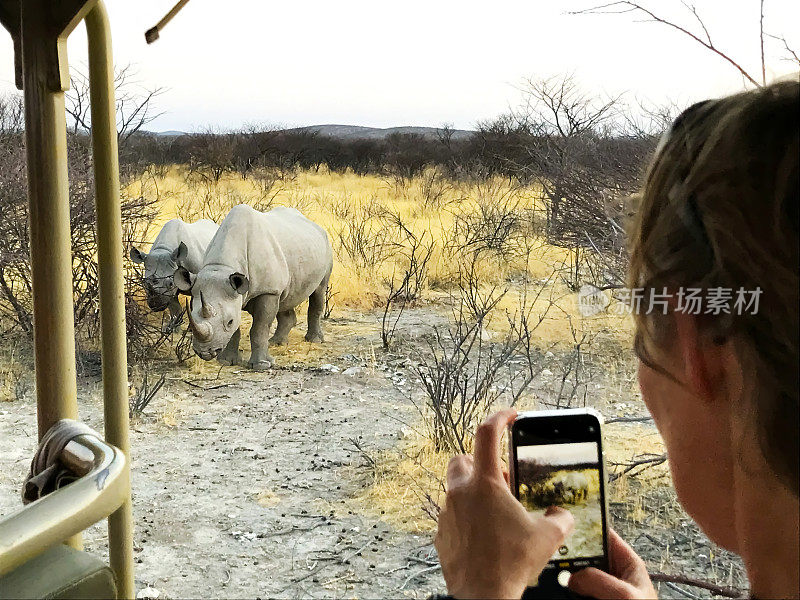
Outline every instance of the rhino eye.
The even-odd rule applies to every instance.
[[[233,325],[233,319],[231,319],[230,321],[229,319],[227,326],[230,327]]]

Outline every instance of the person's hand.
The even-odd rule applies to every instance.
[[[535,579],[573,528],[573,517],[567,510],[551,507],[543,517],[533,517],[511,493],[499,456],[502,433],[516,417],[516,410],[506,409],[495,414],[478,427],[475,438],[474,456],[460,455],[453,458],[448,466],[446,499],[439,515],[435,544],[449,593],[457,599],[480,598],[520,598],[527,585]]]
[[[608,537],[609,559],[612,573],[607,573],[595,568],[587,568],[573,574],[569,581],[569,588],[576,593],[598,599],[648,599],[657,598],[656,592],[649,577],[645,563],[625,541],[613,530],[609,528]]]

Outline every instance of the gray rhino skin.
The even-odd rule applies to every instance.
[[[134,263],[144,264],[144,285],[147,295],[147,302],[150,309],[156,311],[162,311],[168,307],[171,319],[164,327],[164,332],[169,332],[180,323],[182,310],[178,297],[179,291],[172,279],[179,260],[191,270],[199,270],[208,245],[219,228],[212,220],[202,219],[192,223],[187,223],[176,217],[165,223],[152,245],[149,254],[131,246],[130,257]]]
[[[582,500],[586,500],[588,495],[589,480],[583,473],[575,472],[569,472],[562,478],[561,483],[564,490],[565,500],[574,504]]]
[[[322,342],[321,318],[333,261],[333,253],[326,231],[293,208],[277,207],[264,214],[244,204],[231,209],[208,247],[202,266],[195,276],[187,265],[182,265],[174,274],[179,289],[192,292],[189,316],[195,352],[206,361],[217,357],[222,364],[230,365],[239,364],[242,359],[239,348],[241,311],[245,310],[253,316],[253,323],[250,333],[252,351],[248,366],[257,370],[268,369],[274,362],[269,353],[269,344],[283,344],[296,321],[295,308],[308,297],[308,328],[305,340],[312,342]],[[269,339],[270,328],[277,317],[275,334]]]

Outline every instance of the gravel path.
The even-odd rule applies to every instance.
[[[228,369],[230,381],[192,381],[196,385],[215,389],[199,389],[179,380],[171,381],[146,411],[163,415],[135,422],[132,434],[136,570],[137,589],[156,588],[162,597],[422,597],[444,589],[429,536],[396,531],[382,521],[363,516],[353,505],[352,496],[369,483],[362,458],[350,440],[358,435],[368,448],[381,449],[396,444],[405,401],[382,372],[361,371],[354,376],[320,370],[276,370],[264,374]],[[15,494],[34,448],[36,425],[32,400],[0,405],[0,514],[7,514],[19,502]],[[102,553],[105,528],[96,526],[86,536],[86,549]],[[81,406],[82,418],[99,428],[100,404],[92,401]],[[176,426],[168,427],[163,422],[174,418]]]

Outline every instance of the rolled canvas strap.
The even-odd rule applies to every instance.
[[[75,480],[79,477],[61,463],[59,458],[66,445],[74,438],[80,435],[90,434],[102,439],[100,435],[82,422],[70,419],[62,419],[55,423],[45,434],[40,443],[32,460],[30,470],[22,487],[22,500],[24,504],[30,503]]]

